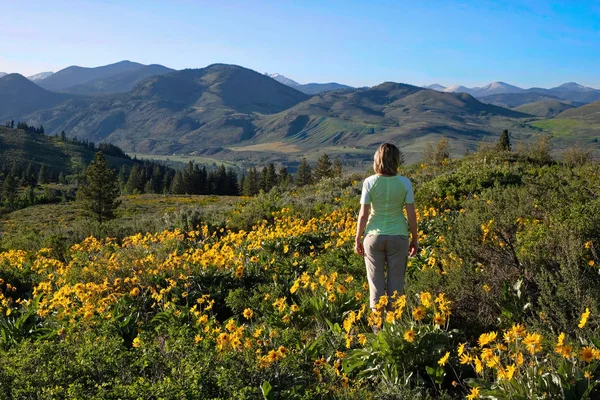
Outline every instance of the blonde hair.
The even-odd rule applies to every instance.
[[[398,148],[394,145],[389,143],[383,143],[378,149],[375,153],[374,158],[373,168],[375,173],[383,175],[397,175],[398,169],[400,165],[400,152]]]

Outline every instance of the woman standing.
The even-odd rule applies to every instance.
[[[358,222],[355,244],[355,251],[365,259],[370,292],[370,306],[373,310],[381,297],[386,293],[390,298],[396,290],[399,295],[403,292],[404,279],[408,256],[414,256],[418,250],[417,225],[412,186],[409,179],[397,174],[400,163],[400,150],[392,144],[384,143],[379,148],[375,154],[373,167],[376,174],[367,178],[363,183],[361,199],[361,207]],[[404,207],[407,212],[408,222],[404,215]],[[409,228],[410,226],[411,240],[409,244]],[[387,264],[387,278],[384,272]],[[362,238],[364,233],[364,243]]]

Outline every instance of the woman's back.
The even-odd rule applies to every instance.
[[[408,225],[403,211],[405,204],[410,204],[414,203],[412,187],[409,179],[403,176],[391,176],[373,175],[364,180],[361,199],[361,204],[371,204],[369,219],[366,228],[366,235],[403,235],[408,236],[409,232]]]

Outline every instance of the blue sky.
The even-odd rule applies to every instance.
[[[419,85],[434,83],[476,86],[499,80],[525,87],[537,86],[548,87],[571,81],[600,88],[600,1],[436,1],[432,0],[360,1],[315,1],[311,0],[279,1],[107,0],[44,0],[40,1],[0,0],[0,71],[30,74],[48,70],[55,71],[70,65],[98,66],[126,59],[143,63],[159,63],[177,69],[202,67],[215,62],[234,63],[262,72],[278,72],[302,83],[335,81],[357,86],[372,85],[385,81],[405,82]]]

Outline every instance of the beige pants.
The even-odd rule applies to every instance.
[[[367,235],[364,240],[365,260],[370,292],[370,307],[373,309],[378,302],[380,297],[387,293],[390,298],[396,290],[400,296],[403,291],[405,273],[408,257],[408,249],[409,241],[407,236],[395,235]],[[386,280],[385,265],[387,265],[387,278]],[[391,300],[387,304],[391,304]]]

